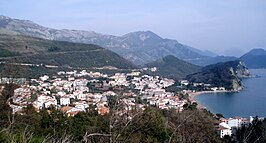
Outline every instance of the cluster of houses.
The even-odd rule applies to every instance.
[[[151,105],[159,107],[161,109],[168,109],[172,108],[177,109],[181,111],[183,110],[183,105],[187,103],[187,100],[183,99],[179,99],[179,96],[172,92],[168,92],[164,89],[176,83],[175,82],[173,79],[161,78],[157,76],[154,77],[146,75],[141,76],[143,77],[133,79],[132,82],[136,87],[136,89],[140,89],[140,94],[142,95],[142,99],[145,100]]]
[[[204,83],[191,82],[187,80],[180,80],[181,87],[182,86],[186,86],[191,85],[195,88],[200,88],[201,90],[208,91],[224,91],[226,90],[225,87],[215,87],[210,84]]]
[[[244,126],[248,127],[251,122],[252,124],[253,118],[251,115],[249,119],[241,117],[237,117],[225,119],[226,118],[221,118],[218,125],[217,126],[218,133],[221,138],[222,138],[227,135],[227,136],[231,136],[235,135],[237,129],[243,126]]]
[[[50,77],[46,75],[39,77],[39,79],[32,79],[27,81],[18,88],[14,90],[14,95],[10,103],[10,107],[13,109],[13,113],[20,112],[25,107],[30,104],[35,108],[37,112],[44,108],[54,107],[71,116],[73,116],[80,112],[86,112],[92,107],[102,115],[109,113],[110,109],[108,103],[108,98],[122,93],[118,90],[123,90],[123,98],[119,99],[126,105],[125,109],[130,110],[138,108],[143,110],[145,105],[149,105],[156,106],[162,109],[168,109],[173,108],[182,111],[183,107],[188,101],[180,98],[174,93],[165,91],[165,88],[174,84],[174,80],[165,78],[155,77],[147,75],[143,75],[138,71],[133,71],[129,73],[116,73],[112,75],[103,74],[99,72],[88,72],[85,70],[79,72],[75,71],[67,72],[62,71],[57,73],[57,75]],[[137,102],[136,99],[140,99],[146,102]],[[94,92],[95,89],[101,92]],[[124,89],[128,89],[125,92]]]

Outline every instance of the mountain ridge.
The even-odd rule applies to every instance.
[[[71,30],[65,29],[59,30],[45,27],[28,20],[24,20],[14,19],[7,17],[2,16],[2,19],[0,16],[0,28],[6,29],[30,36],[53,40],[65,41],[90,44],[95,44],[113,51],[121,56],[137,65],[145,64],[154,61],[163,57],[171,54],[178,58],[183,60],[200,59],[208,57],[200,54],[205,52],[198,50],[191,50],[195,48],[193,48],[182,44],[175,40],[167,39],[161,37],[154,33],[150,31],[141,31],[131,32],[122,36],[105,35],[93,31],[77,30]]]

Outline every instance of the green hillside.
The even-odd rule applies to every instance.
[[[37,64],[44,64],[60,66],[80,67],[85,68],[94,67],[111,66],[116,67],[122,69],[129,69],[134,68],[134,65],[118,55],[108,50],[102,48],[96,45],[90,44],[83,44],[67,42],[47,40],[14,34],[13,33],[3,32],[0,29],[0,61],[6,61],[10,60],[18,62]]]
[[[148,67],[157,67],[157,71],[149,74],[159,75],[165,77],[179,79],[186,77],[187,75],[195,73],[199,71],[201,67],[191,64],[179,59],[174,56],[170,55],[169,55],[165,57],[152,63],[147,64]]]

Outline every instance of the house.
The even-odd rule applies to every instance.
[[[44,102],[44,107],[47,108],[53,106],[55,107],[57,104],[57,100],[55,98],[51,99],[46,100],[45,104]]]
[[[70,98],[68,97],[61,97],[60,100],[60,105],[64,106],[65,105],[69,105],[70,103]]]
[[[242,126],[248,126],[249,124],[249,120],[247,118],[237,117],[239,116],[236,117],[227,119],[226,123],[232,128],[238,128]]]
[[[187,86],[189,83],[189,81],[187,80],[180,80],[180,84],[183,86]]]
[[[42,77],[41,75],[40,80],[45,81],[49,79],[49,76],[45,75],[43,76]]]
[[[216,91],[220,89],[217,87],[212,87],[211,89],[212,91]]]
[[[82,93],[80,93],[76,95],[76,98],[80,100],[86,100],[87,95]]]
[[[221,138],[222,138],[226,135],[231,136],[232,132],[231,128],[227,123],[223,122],[221,122],[218,127],[218,133],[220,137]]]
[[[51,106],[55,106],[57,105],[57,101],[54,96],[52,97],[44,95],[38,95],[37,98],[37,100],[33,102],[33,106],[38,109],[47,108]]]
[[[110,111],[110,109],[104,106],[100,105],[101,106],[97,107],[98,111],[98,114],[103,115],[108,114]]]
[[[77,101],[79,102],[74,102],[76,108],[81,109],[85,112],[87,110],[85,109],[89,107],[89,106],[86,101]]]
[[[240,117],[236,117],[234,118],[229,118],[226,123],[232,128],[233,127],[240,127],[241,125],[242,118]]]
[[[84,110],[73,107],[67,106],[66,106],[62,108],[61,109],[62,112],[67,114],[69,116],[74,116],[80,112],[84,112]]]
[[[157,68],[155,67],[151,68],[150,67],[151,72],[156,72],[157,70]]]
[[[139,72],[135,71],[137,72],[132,72],[127,74],[127,76],[139,76],[140,74],[140,72]]]

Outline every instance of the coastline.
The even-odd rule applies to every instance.
[[[192,102],[196,102],[198,104],[197,108],[200,109],[207,109],[205,106],[197,102],[198,101],[194,98],[197,96],[203,94],[208,94],[223,93],[229,93],[238,92],[240,91],[236,91],[222,90],[217,90],[215,91],[206,91],[192,92],[188,93],[189,97],[189,100]]]

